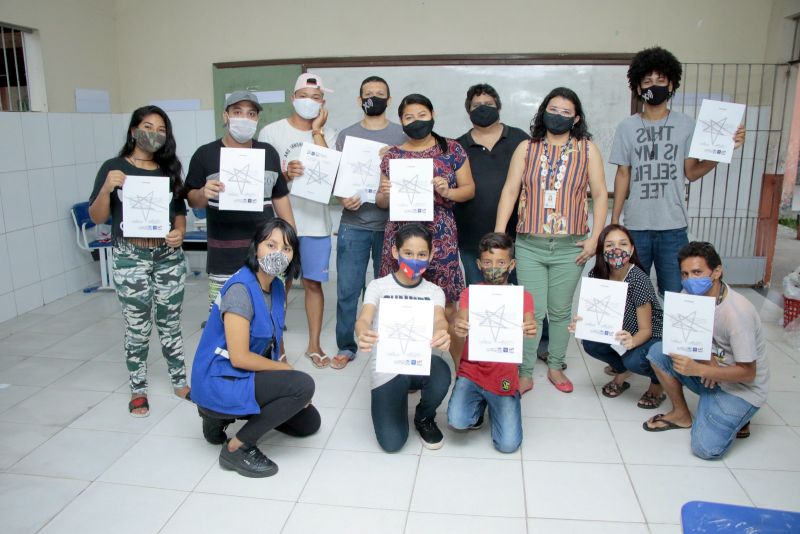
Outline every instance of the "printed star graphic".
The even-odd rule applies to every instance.
[[[726,125],[727,117],[719,121],[711,120],[705,121],[701,121],[703,128],[703,132],[710,134],[712,145],[717,146],[719,137],[727,135],[728,137],[734,133]]]
[[[409,343],[413,341],[423,341],[427,339],[421,334],[414,331],[414,318],[410,317],[407,321],[394,323],[389,325],[389,333],[386,338],[398,341],[400,343],[402,351],[406,353]]]
[[[691,334],[703,331],[708,332],[708,329],[699,325],[696,319],[697,312],[695,311],[685,315],[680,313],[673,315],[667,315],[673,321],[671,326],[680,329],[685,342],[687,343]]]
[[[500,307],[493,311],[487,309],[476,313],[479,320],[479,326],[488,327],[492,333],[493,339],[496,343],[502,330],[516,327],[519,328],[520,326],[504,318],[505,309],[505,305],[501,305]]]
[[[377,169],[373,169],[373,162],[370,160],[365,161],[351,162],[350,165],[353,173],[361,177],[361,185],[363,186],[367,185],[367,182],[375,178]]]
[[[306,177],[308,185],[317,184],[323,184],[328,185],[331,183],[328,179],[328,173],[322,172],[321,167],[321,163],[317,160],[313,165],[307,168],[304,173]]]
[[[152,211],[158,211],[160,208],[154,199],[154,192],[151,191],[145,195],[138,195],[132,199],[132,204],[130,208],[140,210],[145,221],[149,221],[149,218]]]
[[[413,205],[416,195],[415,194],[428,192],[430,190],[419,184],[419,175],[414,175],[414,176],[399,181],[397,185],[399,193],[406,193],[409,203]]]
[[[233,168],[232,171],[223,170],[228,176],[228,182],[235,184],[239,187],[240,194],[244,194],[244,191],[247,184],[252,182],[250,175],[250,163],[241,168]]]
[[[599,299],[594,297],[589,299],[583,299],[587,306],[586,311],[595,313],[597,323],[601,324],[609,314],[619,316],[620,314],[611,307],[611,296],[607,296],[601,299]]]

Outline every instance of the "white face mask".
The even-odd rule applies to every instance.
[[[233,117],[229,117],[228,122],[228,131],[236,142],[240,143],[244,143],[252,139],[256,132],[257,126],[257,121],[252,120],[245,118]]]
[[[309,98],[298,98],[293,100],[293,106],[298,115],[303,118],[309,120],[316,118],[319,115],[322,104]]]

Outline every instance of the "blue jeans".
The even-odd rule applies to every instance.
[[[467,429],[475,424],[488,406],[493,446],[499,451],[505,453],[512,453],[518,449],[522,440],[522,431],[520,401],[519,391],[512,395],[497,395],[482,388],[467,378],[463,377],[457,377],[449,403],[448,410],[448,423],[454,428],[460,430]]]
[[[469,250],[460,246],[459,251],[460,257],[464,268],[465,278],[465,282],[467,286],[474,284],[478,284],[484,281],[483,276],[477,264],[478,257],[477,250],[477,243],[470,246]],[[516,269],[510,272],[508,283],[517,285],[517,276]]]
[[[691,377],[683,375],[674,370],[671,358],[663,353],[661,342],[654,344],[647,356],[651,363],[665,373],[670,375],[699,396],[699,403],[691,431],[691,447],[693,454],[703,459],[721,459],[733,442],[738,431],[751,420],[759,408],[736,396],[726,392],[717,385],[711,390],[703,385],[699,377]]]
[[[652,338],[644,344],[627,351],[621,356],[608,344],[585,340],[581,341],[584,349],[590,356],[606,363],[617,373],[623,373],[627,371],[650,378],[651,382],[655,384],[659,383],[658,379],[649,362],[647,355],[651,347],[660,340]]]
[[[687,227],[677,229],[656,231],[655,230],[631,231],[635,248],[645,272],[649,276],[652,265],[655,263],[658,290],[662,297],[665,291],[678,292],[682,291],[680,268],[677,258],[679,252],[688,242]]]
[[[373,270],[374,278],[378,278],[380,267],[381,252],[383,243],[384,232],[368,230],[340,223],[337,240],[337,306],[335,331],[339,354],[347,354],[352,360],[357,350],[357,346],[354,336],[354,329],[359,298],[365,286],[366,273],[371,253],[373,262]]]
[[[377,440],[382,449],[387,452],[396,452],[404,446],[409,433],[408,416],[408,394],[410,390],[420,390],[421,398],[416,408],[414,420],[418,421],[435,417],[437,409],[448,392],[451,378],[449,367],[440,356],[433,355],[430,376],[406,375],[398,375],[388,382],[371,390],[371,411],[374,429]]]

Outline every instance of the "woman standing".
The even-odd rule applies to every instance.
[[[602,158],[598,149],[591,141],[580,100],[571,89],[560,87],[551,91],[542,102],[531,124],[531,140],[521,142],[514,153],[498,207],[495,231],[503,233],[519,197],[519,221],[517,227],[517,268],[519,282],[533,295],[536,305],[537,335],[530,343],[526,339],[523,362],[520,368],[520,391],[524,393],[533,387],[532,373],[545,315],[549,322],[549,337],[548,378],[558,390],[567,393],[573,391],[573,386],[562,370],[569,335],[572,299],[585,262],[595,253],[599,232],[604,227],[607,213],[607,195]],[[593,201],[594,228],[589,236],[587,185]]]
[[[97,225],[112,217],[113,261],[113,278],[126,326],[124,344],[130,380],[131,398],[128,411],[135,417],[146,417],[149,413],[146,366],[152,323],[152,311],[155,306],[155,321],[174,392],[180,398],[188,398],[189,390],[187,385],[180,320],[186,271],[183,252],[181,248],[186,226],[186,209],[182,195],[182,167],[178,158],[170,120],[164,111],[156,106],[144,106],[133,112],[124,144],[118,156],[105,162],[98,172],[90,199],[89,215]],[[124,237],[122,195],[126,175],[168,177],[171,197],[169,208],[170,230],[164,238],[140,238]]]
[[[390,184],[389,160],[394,159],[419,158],[432,158],[434,168],[434,212],[433,221],[424,223],[433,236],[433,253],[423,277],[438,286],[445,292],[447,318],[452,321],[461,292],[464,288],[464,278],[459,263],[456,223],[453,212],[453,204],[473,199],[475,187],[466,153],[458,142],[443,137],[433,132],[434,122],[433,105],[429,99],[419,94],[410,94],[401,101],[398,111],[402,127],[409,140],[399,146],[392,147],[384,154],[381,163],[381,184],[375,203],[386,210],[389,206]],[[398,263],[391,253],[397,230],[406,223],[388,221],[385,229],[380,274],[381,278],[398,270]]]

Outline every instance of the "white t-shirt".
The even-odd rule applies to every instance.
[[[364,304],[371,304],[375,306],[376,310],[371,328],[377,332],[380,302],[382,297],[397,298],[407,298],[411,296],[417,299],[433,301],[434,305],[444,309],[446,302],[445,295],[441,288],[426,280],[420,278],[420,283],[413,287],[407,287],[399,284],[392,273],[384,277],[376,279],[369,283],[366,289],[363,301]],[[376,368],[377,344],[373,349],[370,363],[372,372],[372,390],[390,381],[397,375],[388,373],[377,373]]]
[[[282,172],[286,172],[288,162],[298,159],[302,143],[314,143],[311,130],[303,131],[292,126],[286,118],[267,125],[259,132],[258,140],[269,143],[276,149],[280,157]],[[294,196],[289,196],[297,228],[297,236],[320,237],[330,236],[332,232],[332,224],[329,205]],[[336,142],[337,134],[336,130],[324,126],[323,135],[329,148],[334,148]],[[288,181],[290,191],[293,183]]]
[[[766,343],[758,313],[752,304],[745,297],[734,291],[728,286],[728,293],[720,305],[716,307],[713,332],[713,352],[724,359],[719,365],[724,367],[733,365],[737,362],[745,363],[756,362],[756,374],[752,383],[721,382],[720,387],[726,392],[741,398],[756,407],[761,407],[766,400],[770,375],[766,355]]]

